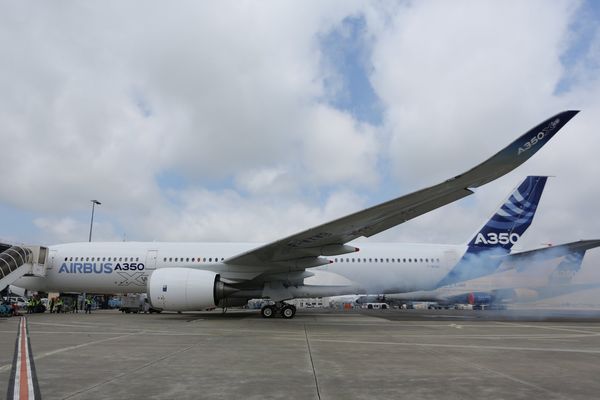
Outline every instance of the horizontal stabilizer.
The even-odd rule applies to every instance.
[[[505,262],[514,263],[518,264],[535,261],[545,261],[564,256],[570,253],[584,252],[593,248],[600,247],[600,239],[595,239],[593,240],[582,240],[553,246],[549,246],[510,254],[503,256]]]

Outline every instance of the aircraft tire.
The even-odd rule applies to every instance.
[[[294,317],[296,312],[296,308],[294,306],[290,305],[285,305],[281,310],[281,314],[282,318],[287,319],[295,318]]]
[[[266,305],[261,308],[261,316],[264,318],[272,318],[275,314],[275,307],[271,305]]]

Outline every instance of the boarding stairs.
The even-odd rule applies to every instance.
[[[23,276],[38,276],[42,277],[46,275],[46,264],[48,257],[48,249],[43,246],[34,246],[16,245],[8,246],[4,245],[5,250],[0,255],[0,290],[2,290]]]

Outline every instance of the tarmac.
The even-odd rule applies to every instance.
[[[98,311],[91,314],[34,314],[27,317],[31,349],[41,396],[45,399],[407,399],[597,399],[600,385],[600,313],[531,311],[381,310],[350,311],[300,310],[293,320],[260,318],[258,311],[229,311],[224,314],[220,311],[198,313],[124,314],[117,311]],[[0,319],[0,393],[7,393],[15,349],[19,318]]]

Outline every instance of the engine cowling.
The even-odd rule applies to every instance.
[[[195,311],[216,307],[220,300],[237,290],[219,281],[219,274],[210,271],[187,268],[162,268],[154,271],[148,280],[148,298],[153,308],[169,311]]]

